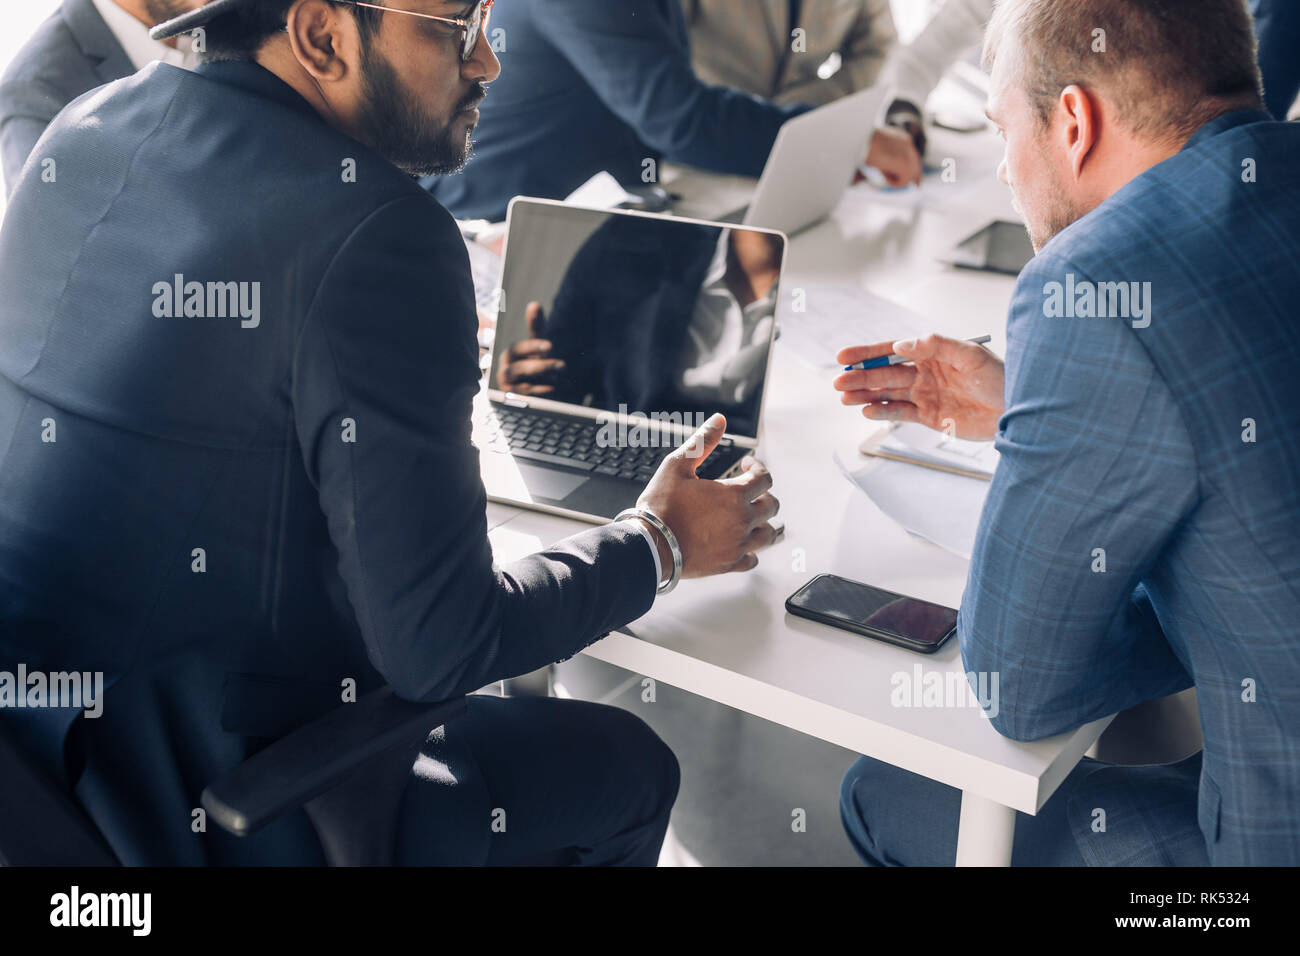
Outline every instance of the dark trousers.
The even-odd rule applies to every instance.
[[[1206,866],[1208,853],[1197,822],[1197,784],[1202,766],[1200,753],[1171,765],[1119,766],[1084,758],[1035,816],[1017,813],[1012,866]],[[841,786],[840,815],[850,842],[864,863],[871,866],[952,866],[955,862],[961,802],[960,790],[863,756],[847,771]],[[1105,811],[1105,830],[1096,828],[1099,811]]]
[[[471,696],[467,712],[429,737],[416,763],[400,809],[396,861],[403,865],[656,865],[679,784],[680,771],[673,753],[642,720],[624,710],[581,701],[544,698],[500,698]]]

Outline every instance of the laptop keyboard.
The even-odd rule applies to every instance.
[[[630,447],[602,445],[599,439],[604,423],[523,408],[515,408],[495,405],[484,422],[483,434],[489,451],[510,454],[516,458],[558,466],[583,472],[645,483],[653,476],[662,460],[675,448],[685,443],[685,439],[668,431],[657,433],[659,447]],[[714,477],[713,473],[735,450],[729,439],[725,439],[697,470],[701,477]]]

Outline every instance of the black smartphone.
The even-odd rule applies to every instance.
[[[922,653],[935,653],[955,633],[957,613],[954,609],[908,597],[829,574],[821,574],[786,600],[786,610],[792,614]]]
[[[1035,255],[1028,233],[1022,224],[998,220],[961,242],[944,260],[958,267],[1017,276]]]

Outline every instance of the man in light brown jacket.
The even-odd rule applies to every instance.
[[[707,83],[738,88],[783,104],[802,103],[821,105],[874,84],[897,37],[888,0],[681,0],[691,31],[693,65],[698,76]]]

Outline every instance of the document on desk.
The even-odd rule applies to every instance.
[[[971,157],[950,157],[938,160],[934,166],[927,162],[920,187],[913,185],[901,188],[882,188],[865,181],[849,189],[845,196],[850,200],[861,200],[910,208],[914,207],[943,210],[963,203],[979,194],[981,190],[997,185],[996,176],[1000,158],[980,155]]]
[[[883,341],[895,341],[926,334],[933,330],[924,317],[902,306],[848,283],[804,283],[782,294],[778,317],[781,346],[790,349],[804,363],[818,370],[828,370],[841,367],[835,360],[836,353],[845,347],[865,345]]]
[[[868,457],[859,453],[838,451],[834,452],[835,463],[847,479],[868,495],[882,512],[909,532],[969,560],[972,554],[981,513],[990,487],[988,481],[890,460]]]
[[[500,289],[503,260],[500,255],[479,242],[468,239],[465,242],[470,261],[477,308],[485,314],[495,316],[498,310],[500,301]]]
[[[874,439],[864,443],[861,450],[866,454],[911,464],[916,466],[961,474],[987,481],[991,479],[999,463],[999,455],[993,443],[959,439],[918,424],[907,423],[892,428],[882,440]]]

